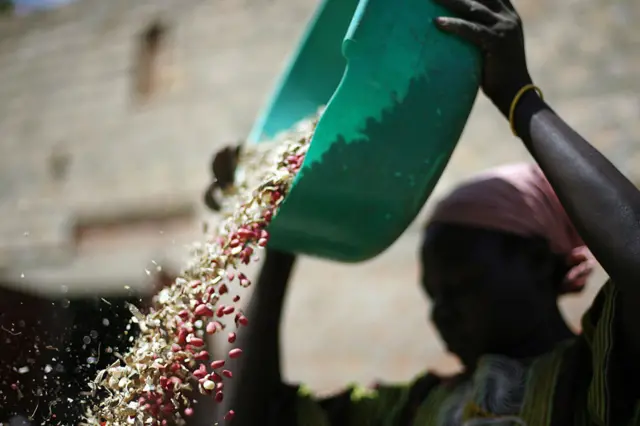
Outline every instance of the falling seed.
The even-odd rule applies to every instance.
[[[211,363],[211,368],[213,369],[217,369],[221,368],[225,365],[225,361],[223,360],[216,360]]]
[[[214,314],[213,310],[206,305],[204,304],[200,304],[195,308],[194,313],[197,316],[201,316],[212,317]]]
[[[278,139],[281,146],[259,144],[243,150],[240,160],[244,169],[252,171],[236,178],[232,195],[223,194],[223,210],[226,216],[221,225],[209,228],[207,242],[194,245],[194,260],[172,284],[162,289],[154,299],[153,306],[146,315],[135,316],[141,332],[130,351],[117,357],[121,361],[100,372],[96,381],[97,388],[105,388],[108,392],[87,418],[89,424],[153,424],[161,426],[180,422],[181,414],[187,417],[193,413],[191,407],[178,407],[174,401],[187,401],[184,389],[195,388],[219,401],[223,398],[224,378],[233,378],[231,370],[222,370],[220,374],[210,370],[223,368],[225,364],[214,361],[209,365],[197,361],[209,360],[209,354],[204,348],[204,335],[224,330],[230,324],[227,315],[233,315],[236,326],[249,324],[247,318],[232,305],[223,305],[218,301],[220,296],[228,293],[232,285],[247,287],[251,285],[250,279],[238,270],[238,266],[257,260],[254,250],[266,244],[268,234],[265,229],[287,193],[301,163],[319,116],[315,116]],[[229,351],[229,358],[237,358],[243,353],[239,347]],[[228,333],[227,340],[235,342],[235,333]],[[224,417],[229,420],[235,413],[231,410]],[[137,401],[137,411],[130,405],[130,401]],[[218,321],[206,321],[213,316],[220,317]],[[133,341],[133,333],[124,333]],[[235,294],[234,303],[241,299]],[[132,416],[131,409],[138,412]]]
[[[216,324],[215,322],[211,322],[206,325],[206,329],[205,330],[207,334],[213,334],[215,333],[217,329]]]
[[[208,351],[204,350],[194,356],[194,359],[200,361],[205,361],[209,359],[209,355]]]
[[[204,379],[207,375],[206,367],[205,369],[203,364],[202,366],[203,368],[197,370],[193,372],[193,376],[197,378],[195,379]]]
[[[204,346],[204,340],[200,338],[196,337],[193,337],[187,342],[191,345],[195,347],[200,347]]]
[[[225,313],[225,305],[220,305],[217,310],[216,312],[216,316],[219,318],[223,317]]]

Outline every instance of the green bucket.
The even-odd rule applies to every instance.
[[[247,143],[258,143],[292,127],[295,123],[316,113],[319,106],[326,105],[326,109],[319,122],[300,173],[270,227],[270,246],[282,250],[345,262],[358,262],[372,258],[388,248],[414,220],[438,181],[462,133],[478,91],[480,72],[480,54],[473,46],[438,31],[432,23],[434,17],[451,14],[429,0],[323,0],[303,40],[265,109],[254,125]]]

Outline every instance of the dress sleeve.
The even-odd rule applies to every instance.
[[[295,401],[289,400],[295,404],[295,426],[360,426],[384,424],[391,424],[396,425],[409,424],[415,412],[431,390],[438,382],[434,375],[426,374],[411,382],[394,385],[379,385],[372,388],[367,388],[359,386],[351,386],[344,391],[331,397],[322,399],[315,398],[309,390],[303,386],[289,388],[295,393]],[[283,424],[273,418],[269,424]],[[281,420],[282,416],[276,415]]]
[[[612,413],[612,393],[617,385],[612,369],[616,367],[612,361],[617,348],[622,342],[617,341],[619,334],[616,330],[617,315],[619,311],[618,306],[619,293],[611,282],[607,282],[603,287],[590,308],[584,315],[582,319],[583,338],[587,345],[591,360],[591,380],[588,386],[586,403],[588,416],[598,424],[609,424]]]

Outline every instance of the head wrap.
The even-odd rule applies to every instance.
[[[561,293],[581,291],[593,269],[594,259],[571,222],[552,188],[539,167],[534,164],[520,163],[494,168],[480,174],[456,188],[436,206],[428,223],[444,223],[470,226],[506,232],[526,237],[542,237],[548,241],[550,249],[555,253],[566,257],[570,269],[565,277]]]

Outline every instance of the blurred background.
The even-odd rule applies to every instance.
[[[19,0],[0,0],[0,163],[0,280],[12,289],[56,297],[71,298],[94,294],[118,296],[137,288],[148,289],[154,270],[179,270],[186,252],[184,245],[201,238],[202,193],[209,181],[209,159],[217,149],[243,139],[319,1],[315,0]],[[317,391],[330,391],[351,381],[406,380],[428,367],[452,372],[458,365],[445,354],[428,320],[428,306],[418,287],[417,253],[425,212],[393,247],[373,261],[353,266],[303,258],[296,271],[284,325],[285,373],[290,380],[304,381]],[[640,3],[633,0],[512,0],[524,19],[531,73],[551,104],[631,178],[640,183],[640,77],[640,28],[634,24],[640,17]],[[457,181],[487,167],[529,157],[504,120],[483,97],[479,97],[464,135],[430,203]],[[563,300],[564,311],[574,326],[605,278],[600,271],[584,294]]]

